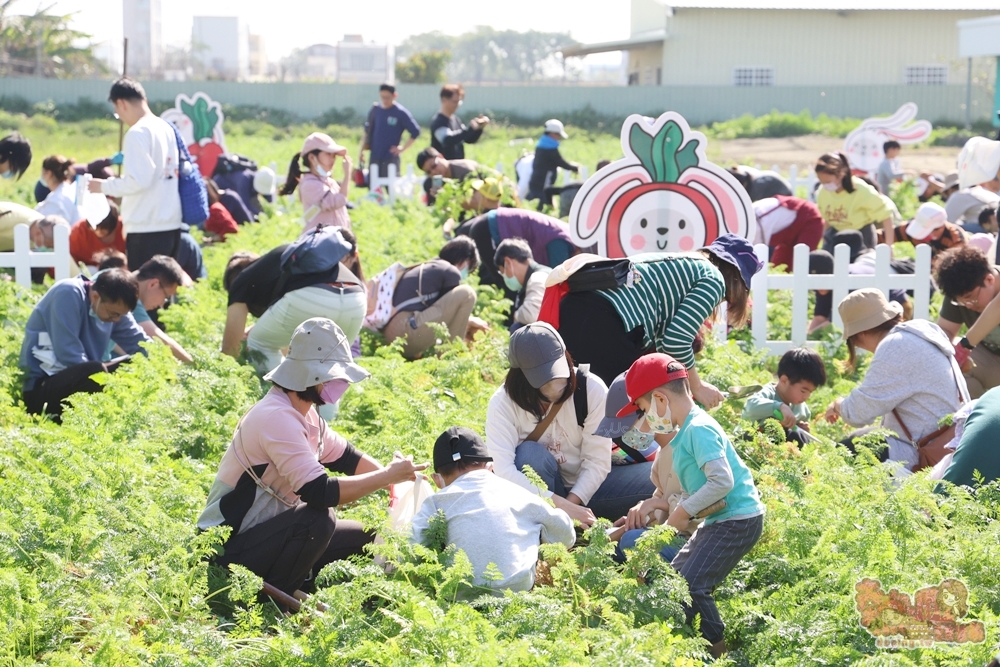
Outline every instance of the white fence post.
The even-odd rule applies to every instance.
[[[14,227],[14,251],[0,253],[0,268],[14,268],[16,282],[24,287],[31,287],[31,268],[53,268],[56,281],[70,278],[69,227],[57,224],[53,228],[53,244],[54,248],[52,252],[36,252],[31,249],[30,231],[28,225],[20,224]]]
[[[589,172],[586,166],[580,165],[578,173],[578,177],[580,181],[586,181],[589,176]]]
[[[874,286],[888,296],[890,290],[912,290],[914,294],[914,317],[924,319],[929,316],[931,250],[925,243],[916,247],[915,274],[891,274],[891,248],[883,244],[876,247],[875,274],[850,274],[850,246],[839,243],[834,249],[834,274],[809,274],[809,247],[799,243],[794,250],[794,271],[791,275],[770,274],[766,271],[758,272],[751,281],[752,300],[752,337],[756,348],[767,350],[770,355],[780,354],[796,346],[816,347],[819,343],[807,340],[808,296],[811,290],[833,290],[832,322],[836,327],[843,328],[837,306],[849,291]],[[793,290],[791,341],[768,340],[768,298],[771,290]],[[768,260],[768,246],[758,243],[754,249],[758,258],[766,264]]]

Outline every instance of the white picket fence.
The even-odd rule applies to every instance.
[[[16,282],[25,287],[31,287],[31,268],[53,268],[56,280],[70,278],[70,267],[71,259],[69,247],[69,228],[64,225],[56,225],[53,229],[53,238],[54,251],[36,252],[31,249],[30,231],[28,225],[20,224],[14,227],[14,250],[10,252],[0,252],[0,268],[14,268]]]
[[[398,175],[396,165],[390,164],[387,169],[388,174],[381,176],[377,165],[371,165],[369,169],[369,190],[374,191],[385,186],[390,205],[394,204],[397,198],[414,198],[419,196],[422,191],[422,185],[426,175],[422,173],[418,176],[414,172],[414,166],[411,164],[407,166],[406,175]]]
[[[849,273],[850,247],[845,244],[836,245],[834,252],[834,274],[809,274],[809,246],[799,243],[794,249],[794,271],[789,274],[773,274],[763,270],[756,274],[751,282],[752,310],[752,336],[756,349],[766,349],[770,355],[779,355],[792,348],[803,346],[817,347],[819,343],[807,340],[809,291],[820,290],[833,290],[833,325],[843,328],[837,305],[852,290],[868,287],[878,288],[888,297],[889,289],[913,290],[914,318],[927,319],[929,314],[931,263],[931,247],[923,243],[916,247],[915,273],[906,275],[892,274],[890,268],[891,248],[883,244],[876,246],[876,267],[874,275],[855,275]],[[768,340],[769,296],[773,290],[793,290],[791,341]],[[758,258],[766,265],[768,261],[768,246],[759,243],[754,249]]]

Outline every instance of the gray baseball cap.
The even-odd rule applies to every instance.
[[[354,363],[347,337],[337,324],[326,318],[311,318],[300,324],[293,333],[287,355],[279,365],[264,376],[264,380],[269,381],[289,390],[300,391],[331,380],[341,379],[353,383],[366,379],[370,375],[365,369]]]
[[[608,389],[605,406],[605,416],[595,431],[595,436],[610,438],[617,438],[622,436],[636,424],[637,417],[635,412],[624,417],[617,417],[617,413],[627,405],[631,403],[626,390],[625,371],[615,378]]]
[[[551,380],[570,377],[570,370],[566,355],[565,345],[560,335],[550,324],[543,322],[534,322],[523,327],[511,335],[509,346],[509,360],[511,368],[521,369],[531,386],[538,389]]]

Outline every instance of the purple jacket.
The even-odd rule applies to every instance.
[[[499,208],[495,212],[491,212],[488,216],[495,214],[496,224],[500,240],[512,238],[523,238],[531,248],[535,261],[548,267],[549,263],[547,244],[557,239],[561,239],[572,245],[568,224],[558,219],[531,210],[515,208]]]

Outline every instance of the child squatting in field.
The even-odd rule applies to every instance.
[[[670,563],[688,582],[692,603],[684,606],[688,622],[701,615],[701,634],[710,643],[713,656],[725,654],[724,626],[712,593],[761,538],[765,510],[749,470],[718,423],[694,403],[684,365],[667,355],[656,353],[641,357],[633,363],[626,375],[626,388],[630,403],[617,413],[623,417],[639,410],[644,413],[640,430],[673,436],[669,443],[673,466],[686,497],[671,511],[666,500],[654,497],[631,509],[627,521],[629,527],[642,527],[647,515],[655,509],[668,509],[667,524],[682,532],[687,530],[690,520],[724,498],[726,507],[708,516]]]

